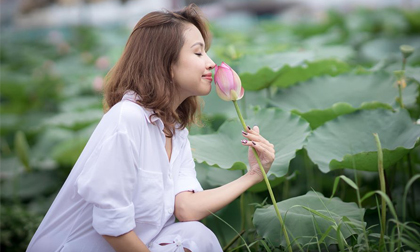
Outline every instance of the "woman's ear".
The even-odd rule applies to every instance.
[[[174,77],[173,65],[172,67],[171,65],[171,79],[175,78]]]

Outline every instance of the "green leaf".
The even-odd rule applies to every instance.
[[[369,60],[374,62],[378,61],[382,59],[388,58],[392,59],[393,58],[401,59],[402,61],[402,56],[399,47],[403,44],[412,45],[416,45],[420,44],[420,37],[418,36],[405,37],[401,36],[397,36],[393,39],[380,37],[376,39],[371,40],[366,43],[360,48],[360,52],[363,57]],[[412,62],[419,62],[420,58],[420,54],[417,49],[407,61],[409,65]]]
[[[203,163],[200,163],[196,165],[197,176],[201,184],[208,185],[209,188],[213,188],[221,186],[233,181],[237,179],[243,175],[243,170],[228,170],[211,167],[207,166]],[[264,181],[259,182],[248,189],[248,191],[253,192],[259,192],[266,191],[267,187]],[[287,179],[284,177],[270,177],[269,181],[272,188],[280,184]]]
[[[77,96],[75,97],[62,102],[60,105],[60,110],[64,112],[73,112],[84,111],[89,109],[101,111],[102,109],[102,97],[98,95],[99,96]]]
[[[273,98],[271,103],[279,108],[290,111],[300,115],[311,124],[313,130],[327,121],[331,120],[341,115],[351,113],[359,109],[367,109],[386,108],[390,109],[399,107],[396,101],[398,94],[398,89],[394,84],[396,80],[394,76],[385,72],[379,72],[368,75],[359,75],[347,74],[334,77],[322,77],[316,78],[307,82],[298,84],[287,89],[280,90]],[[403,102],[408,105],[414,104],[416,100],[417,90],[416,85],[409,85],[403,91]]]
[[[350,70],[349,66],[344,62],[338,59],[336,55],[330,55],[326,49],[318,49],[317,51],[287,52],[265,55],[251,56],[247,56],[241,59],[238,66],[239,75],[244,89],[249,90],[260,90],[268,87],[272,85],[283,87],[291,86],[297,82],[307,80],[312,77],[325,74],[336,75]],[[346,51],[346,48],[341,51]]]
[[[38,196],[50,194],[51,193],[57,191],[62,184],[61,180],[57,178],[57,174],[49,171],[36,171],[38,172],[24,173],[16,178],[4,181],[5,182],[0,185],[1,197],[12,198],[15,194],[25,200],[34,198]]]
[[[338,246],[341,252],[342,252],[346,251],[344,249],[344,243],[342,238],[340,228],[341,230],[341,225],[339,225],[336,231],[338,232],[336,232],[337,236],[337,240]]]
[[[413,79],[419,83],[420,83],[420,67],[415,67],[407,65],[405,68],[405,77],[408,79],[406,80]],[[392,72],[403,69],[400,62],[396,62],[398,63],[392,64],[390,65],[385,68],[386,70],[387,71]]]
[[[278,76],[272,85],[280,87],[288,87],[300,82],[308,80],[316,76],[327,75],[335,76],[347,72],[351,70],[350,66],[346,63],[342,61],[334,59],[325,59],[311,62],[305,62],[306,64],[294,67],[286,66],[281,69]]]
[[[15,150],[16,154],[20,161],[24,166],[26,171],[30,173],[31,169],[29,161],[29,146],[26,137],[25,133],[22,131],[17,131],[15,135],[14,144],[15,142]]]
[[[255,113],[246,120],[246,123],[251,126],[258,125],[262,136],[263,136],[275,146],[276,154],[276,158],[268,174],[273,174],[279,178],[287,173],[290,160],[294,158],[296,150],[301,149],[310,131],[309,124],[298,116],[275,108],[267,109],[255,110]],[[238,120],[231,120],[224,123],[215,134],[203,135],[190,135],[189,137],[191,144],[193,156],[198,163],[205,162],[210,165],[226,169],[247,169],[248,157],[247,159],[248,148],[243,146],[240,141],[244,138],[241,133],[242,127]]]
[[[53,127],[47,127],[43,132],[39,133],[37,141],[31,150],[32,152],[32,156],[36,159],[40,159],[46,158],[46,153],[52,153],[58,144],[71,139],[72,139],[78,136],[72,131],[68,129]]]
[[[340,177],[343,180],[354,189],[359,193],[359,189],[357,185],[349,178],[344,175],[339,175],[341,176],[336,177],[334,181],[333,190],[331,196],[332,197],[333,197],[336,191]]]
[[[291,198],[277,203],[279,209],[284,220],[284,222],[292,240],[296,243],[303,246],[307,245],[316,238],[321,239],[328,245],[333,244],[337,244],[336,236],[337,238],[337,229],[340,223],[342,235],[346,238],[353,234],[360,234],[363,230],[356,229],[341,220],[345,217],[360,225],[364,225],[361,218],[364,214],[364,209],[359,209],[355,203],[349,203],[343,202],[338,198],[327,199],[322,194],[309,191],[306,195]],[[255,211],[253,222],[259,235],[271,241],[276,246],[280,245],[285,246],[285,241],[281,232],[281,228],[277,220],[276,214],[273,205],[265,208],[260,208]],[[329,235],[325,234],[329,229]]]
[[[334,120],[327,122],[322,126],[316,129],[308,138],[308,142],[306,147],[308,154],[312,161],[318,165],[319,169],[323,172],[327,172],[331,170],[347,168],[368,171],[377,171],[377,150],[372,133],[378,133],[381,138],[384,156],[384,168],[388,167],[396,162],[409,152],[415,145],[417,140],[420,136],[420,125],[413,124],[407,111],[401,110],[395,113],[388,110],[378,109],[376,110],[362,110],[346,115],[341,116]]]
[[[51,154],[54,160],[58,162],[59,164],[63,166],[72,167],[76,162],[88,141],[88,139],[90,138],[81,136],[82,137],[75,137],[59,143]]]
[[[236,112],[234,106],[222,100],[221,99],[217,94],[214,87],[211,91],[207,96],[201,97],[204,100],[203,113],[210,116],[219,115],[224,115],[228,118],[236,118]],[[244,94],[247,95],[247,93]],[[241,101],[240,99],[239,102]]]
[[[89,125],[99,122],[103,115],[103,111],[99,109],[93,109],[77,112],[65,112],[52,117],[45,120],[44,125],[49,126],[55,126],[62,127],[67,129],[78,130],[86,127]]]

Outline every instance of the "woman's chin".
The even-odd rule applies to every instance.
[[[203,89],[198,96],[205,96],[209,94],[210,94],[211,90],[211,86],[210,85],[207,89]]]
[[[207,91],[209,92],[207,92],[202,96],[206,96],[210,94],[211,90],[211,88]]]

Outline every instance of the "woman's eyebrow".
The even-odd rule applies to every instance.
[[[194,43],[191,47],[191,48],[197,45],[201,45],[199,46],[204,47],[204,44],[201,42],[198,42]]]

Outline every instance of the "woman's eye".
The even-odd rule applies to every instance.
[[[202,56],[202,53],[194,53],[198,56]]]

